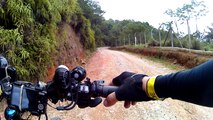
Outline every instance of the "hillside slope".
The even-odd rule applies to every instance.
[[[80,43],[80,39],[78,35],[79,34],[76,34],[72,27],[68,24],[64,23],[60,26],[60,28],[57,34],[57,43],[59,43],[57,46],[56,50],[57,50],[55,54],[52,55],[52,57],[54,64],[51,68],[49,68],[48,72],[48,76],[47,80],[48,80],[52,79],[54,72],[57,66],[62,64],[68,66],[70,69],[81,63],[85,56],[85,53],[82,44]]]
[[[95,44],[94,33],[92,29],[91,30],[90,20],[86,18],[83,14],[81,7],[79,5],[78,0],[40,0],[36,1],[30,0],[0,0],[0,54],[6,57],[12,66],[16,67],[17,72],[19,76],[18,80],[19,79],[27,81],[43,80],[46,78],[48,69],[50,67],[55,63],[51,56],[58,56],[57,52],[62,51],[61,47],[66,47],[66,50],[72,49],[76,49],[74,46],[64,45],[68,41],[66,37],[68,37],[71,39],[69,41],[75,42],[74,40],[80,41],[84,49],[95,50]],[[72,27],[75,32],[71,32],[72,34],[64,32],[69,30],[61,30],[63,29],[67,29],[63,27],[64,23]],[[75,39],[78,35],[80,39]],[[71,53],[67,53],[68,55],[72,55]],[[74,59],[71,56],[70,59]],[[72,36],[77,36],[75,37],[70,37]],[[64,52],[63,54],[67,56]],[[73,33],[77,33],[76,35]],[[75,45],[75,43],[72,44]]]

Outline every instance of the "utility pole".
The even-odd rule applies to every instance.
[[[137,43],[137,40],[136,33],[134,34],[135,38],[135,47]]]
[[[153,29],[152,27],[151,34],[151,39],[154,40],[153,33]]]

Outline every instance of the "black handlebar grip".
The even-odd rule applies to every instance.
[[[117,90],[119,88],[116,86],[101,86],[103,87],[102,90],[102,95],[101,96],[106,98],[109,94]]]

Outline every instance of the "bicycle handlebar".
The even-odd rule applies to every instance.
[[[42,114],[45,114],[47,120],[46,109],[48,99],[55,104],[60,100],[61,101],[68,100],[72,102],[66,106],[59,106],[55,108],[58,110],[71,110],[77,105],[82,108],[87,107],[95,107],[101,102],[100,98],[96,105],[90,105],[88,101],[92,101],[97,99],[100,97],[107,97],[111,93],[115,91],[119,87],[113,86],[107,86],[103,85],[104,81],[102,80],[98,80],[91,82],[89,78],[87,78],[84,80],[86,76],[86,70],[82,67],[77,67],[70,71],[66,66],[59,66],[56,70],[52,81],[48,82],[46,85],[42,85],[39,83],[34,84],[29,82],[19,81],[14,82],[9,85],[4,83],[1,84],[1,87],[4,88],[6,84],[7,90],[2,92],[6,92],[8,97],[6,97],[9,106],[5,110],[5,118],[8,120],[16,118],[21,118],[20,114],[29,111],[33,115],[40,117]]]
[[[94,81],[94,85],[95,84],[93,89],[95,89],[93,91],[97,93],[97,96],[100,96],[105,98],[111,93],[115,91],[118,87],[114,86],[107,86],[101,85],[105,82],[103,81]]]
[[[103,92],[102,97],[106,97],[105,98],[110,94],[118,89],[118,87],[114,86],[103,86]]]

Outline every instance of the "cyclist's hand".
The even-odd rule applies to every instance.
[[[143,83],[142,80],[146,75],[142,74],[137,74],[129,72],[124,72],[112,80],[112,85],[119,86],[119,87],[116,91],[112,93],[105,99],[104,104],[106,107],[114,105],[117,101],[125,101],[124,105],[126,108],[130,107],[131,104],[134,105],[136,101],[146,101],[151,100],[147,95],[143,88],[142,89],[143,84],[147,84],[145,83]]]

